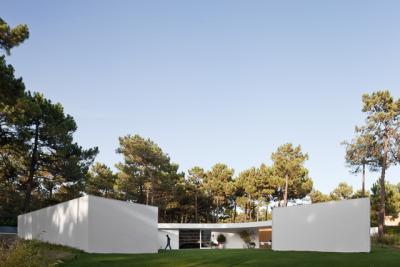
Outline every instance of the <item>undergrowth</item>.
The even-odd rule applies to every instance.
[[[30,266],[34,267],[39,266],[54,266],[66,260],[77,258],[81,251],[73,248],[41,242],[37,239],[29,240],[11,239],[3,242],[0,246],[0,266],[9,267],[21,267]]]

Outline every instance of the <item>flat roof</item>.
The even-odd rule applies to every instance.
[[[265,228],[272,227],[272,222],[271,220],[269,221],[256,222],[240,223],[159,223],[158,225],[158,229],[160,230],[177,229],[244,229]]]

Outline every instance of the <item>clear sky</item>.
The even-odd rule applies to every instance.
[[[355,125],[363,125],[365,116],[362,112],[361,94],[388,89],[397,100],[400,96],[400,1],[188,1],[19,1],[1,0],[0,17],[12,26],[22,23],[29,26],[31,37],[19,47],[12,50],[12,56],[6,59],[15,67],[17,76],[22,76],[28,90],[41,92],[48,98],[63,105],[66,112],[74,117],[79,127],[74,139],[85,148],[98,146],[101,154],[95,159],[113,168],[122,158],[115,153],[119,136],[139,134],[156,142],[184,172],[196,165],[208,169],[218,161],[235,169],[235,174],[264,162],[271,165],[270,155],[281,145],[288,142],[301,146],[310,158],[306,165],[317,189],[325,193],[331,192],[341,181],[349,182],[356,190],[361,188],[361,176],[350,175],[344,164],[345,149],[340,145],[341,141],[353,138]],[[400,166],[388,169],[387,181],[397,184],[400,180]],[[379,177],[378,173],[367,173],[366,185],[369,189]]]

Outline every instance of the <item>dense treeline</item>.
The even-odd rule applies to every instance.
[[[288,143],[282,145],[271,155],[272,165],[262,164],[258,167],[252,167],[238,174],[225,164],[217,163],[208,170],[195,166],[185,173],[178,171],[179,167],[155,142],[137,135],[128,135],[119,138],[119,146],[116,150],[123,160],[114,166],[117,171],[113,172],[110,167],[98,162],[93,164],[98,148],[84,149],[72,140],[77,127],[74,119],[65,113],[60,103],[55,104],[39,93],[27,91],[21,78],[14,77],[14,68],[6,63],[6,54],[0,57],[0,217],[10,217],[88,194],[159,207],[159,222],[250,222],[270,219],[272,205],[284,206],[310,199],[313,203],[369,196],[371,200],[371,220],[373,225],[379,225],[379,234],[383,235],[383,223],[385,214],[396,218],[400,210],[400,184],[392,185],[385,180],[385,170],[400,161],[400,100],[394,101],[389,91],[362,95],[363,109],[367,116],[365,126],[356,127],[356,138],[342,143],[346,148],[345,160],[350,172],[356,174],[362,172],[363,176],[362,189],[353,194],[353,188],[342,182],[328,196],[313,188],[313,183],[304,164],[309,158],[308,154],[303,152],[301,147]],[[12,28],[0,19],[0,49],[10,56],[12,48],[21,44],[29,37],[28,26],[22,25]],[[369,191],[365,190],[365,169],[375,172],[381,172],[378,180]]]
[[[138,135],[132,136],[119,137],[120,147],[115,151],[123,156],[124,161],[115,165],[118,171],[115,175],[108,166],[100,163],[94,163],[86,181],[86,193],[99,196],[124,200],[138,203],[155,205],[159,207],[159,222],[233,222],[266,220],[268,216],[268,211],[267,207],[270,202],[276,201],[281,205],[287,204],[282,200],[294,201],[305,197],[312,190],[312,181],[303,165],[306,155],[302,154],[300,146],[294,147],[290,144],[282,145],[272,156],[274,163],[271,167],[263,164],[258,168],[253,167],[240,173],[236,178],[233,170],[223,163],[216,163],[209,171],[197,166],[190,169],[187,176],[183,173],[178,173],[178,165],[171,162],[169,156],[163,152],[159,146],[149,139],[144,139]],[[286,160],[286,167],[291,163],[290,168],[285,169],[282,162]]]

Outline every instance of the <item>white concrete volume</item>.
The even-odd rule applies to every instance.
[[[272,233],[272,249],[283,251],[313,251],[336,252],[370,252],[370,198],[363,198],[357,199],[297,206],[277,208],[273,208],[272,221],[273,228]]]
[[[21,238],[30,239],[37,237],[41,240],[56,244],[65,245],[81,249],[90,253],[157,253],[159,245],[158,236],[158,208],[156,207],[91,196],[85,196],[80,198],[69,201],[50,207],[18,216],[18,234]]]

